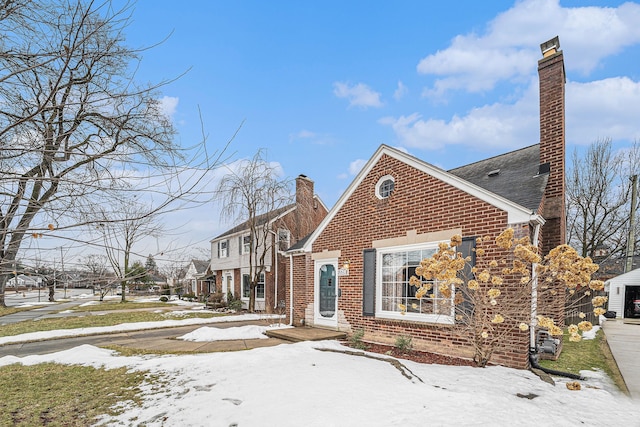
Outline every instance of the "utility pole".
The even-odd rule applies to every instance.
[[[624,272],[626,273],[632,270],[633,259],[634,255],[635,247],[635,235],[634,231],[635,227],[636,200],[637,188],[637,175],[633,175],[631,178],[632,184],[631,206],[630,215],[630,221],[628,237],[627,241],[626,254],[626,261],[625,268]]]
[[[64,297],[66,300],[67,294],[67,283],[65,279],[64,269],[64,265],[63,250],[62,246],[60,247],[61,257],[61,262],[62,276],[64,291]]]

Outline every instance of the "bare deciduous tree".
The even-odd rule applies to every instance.
[[[243,222],[249,232],[249,312],[255,311],[256,288],[266,267],[266,257],[273,249],[273,221],[283,212],[279,210],[292,202],[290,180],[279,178],[277,167],[267,161],[264,156],[264,150],[259,150],[252,159],[238,165],[221,179],[216,192],[222,203],[221,217],[227,220],[235,220],[239,223]]]
[[[83,258],[82,263],[88,275],[87,279],[94,292],[98,292],[100,301],[102,301],[106,295],[113,287],[115,276],[110,273],[109,262],[106,255],[94,254],[89,254]]]
[[[102,222],[98,223],[97,228],[103,239],[107,258],[116,276],[120,279],[121,287],[122,303],[126,300],[126,291],[127,283],[140,278],[139,270],[131,270],[134,245],[143,237],[159,233],[162,228],[154,215],[149,214],[146,206],[132,200],[122,204],[119,210],[106,211],[102,213]]]
[[[567,220],[568,240],[584,256],[594,257],[598,248],[607,248],[610,256],[621,256],[626,246],[629,223],[631,176],[636,173],[640,160],[640,145],[636,142],[630,149],[614,152],[610,139],[602,139],[591,144],[583,158],[574,150],[570,172],[567,181]]]
[[[130,21],[131,5],[127,4],[118,11],[109,1],[71,0],[37,1],[0,1],[0,306],[4,306],[4,289],[14,261],[25,238],[55,236],[60,231],[87,228],[96,221],[93,207],[126,197],[126,192],[142,192],[154,195],[155,203],[149,210],[152,214],[161,212],[178,199],[190,194],[188,202],[194,202],[194,188],[202,189],[207,171],[213,168],[224,151],[207,152],[204,140],[190,148],[179,147],[173,142],[174,131],[171,121],[164,113],[158,91],[166,82],[155,85],[138,85],[135,80],[135,62],[140,61],[140,51],[124,45],[124,31]]]

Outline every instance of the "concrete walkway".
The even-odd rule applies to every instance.
[[[609,346],[631,396],[636,399],[640,399],[640,322],[625,322],[621,319],[605,321],[602,326],[604,332]]]

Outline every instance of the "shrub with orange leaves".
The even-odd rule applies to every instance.
[[[469,337],[474,349],[474,360],[478,366],[485,366],[495,351],[508,345],[508,335],[514,332],[525,333],[531,329],[543,328],[556,337],[564,332],[550,317],[540,316],[530,319],[532,291],[534,285],[539,299],[546,294],[548,298],[564,298],[563,288],[572,293],[583,292],[584,297],[590,295],[590,290],[600,290],[605,286],[601,281],[591,280],[591,275],[599,268],[589,257],[581,257],[570,245],[561,245],[551,250],[544,258],[540,256],[538,247],[532,244],[528,237],[516,238],[514,230],[510,227],[494,238],[488,236],[476,238],[475,265],[470,265],[471,257],[464,258],[457,250],[462,241],[462,236],[454,235],[449,243],[440,243],[438,250],[432,257],[423,259],[409,283],[417,288],[416,298],[429,298],[433,296],[432,288],[436,286],[442,295],[455,296],[451,301],[455,306],[455,320],[454,329],[462,336]],[[592,329],[591,323],[584,321],[570,327],[570,340],[580,340],[580,332]],[[592,299],[596,316],[604,313],[603,307],[607,297],[597,296]],[[465,271],[470,272],[471,277],[463,277]],[[403,306],[399,306],[402,311],[407,309]]]

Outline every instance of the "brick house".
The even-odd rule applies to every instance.
[[[420,260],[436,251],[438,242],[448,241],[453,234],[463,235],[463,251],[470,253],[477,236],[495,236],[508,227],[513,227],[518,235],[529,235],[539,246],[543,254],[565,240],[564,187],[564,87],[565,81],[563,55],[557,37],[542,45],[543,57],[538,64],[540,83],[540,139],[538,144],[447,171],[386,145],[380,146],[320,225],[308,238],[289,249],[287,311],[291,323],[346,331],[365,330],[364,340],[392,344],[399,335],[412,336],[415,349],[471,358],[473,351],[468,341],[452,333],[451,325],[455,320],[450,304],[442,304],[446,309],[438,308],[439,295],[417,310],[402,315],[398,303],[407,303],[412,294],[408,282]],[[527,333],[513,334],[507,350],[493,355],[493,362],[517,368],[528,367],[531,338]],[[564,304],[560,302],[537,301],[538,313],[553,316],[558,324],[562,323]],[[531,309],[534,297],[522,303]],[[524,321],[529,322],[531,314],[526,310]]]
[[[285,293],[284,288],[286,284],[284,250],[298,242],[314,230],[326,215],[328,210],[318,196],[314,194],[314,182],[303,174],[296,178],[295,202],[259,216],[256,222],[269,228],[269,239],[257,242],[255,252],[261,253],[265,244],[267,246],[264,265],[265,271],[255,290],[256,294],[256,310],[271,312],[279,305],[284,306]],[[250,235],[248,223],[244,222],[223,233],[211,240],[211,259],[209,270],[215,277],[215,290],[222,293],[226,296],[229,292],[241,299],[245,308],[249,305],[249,241]]]

